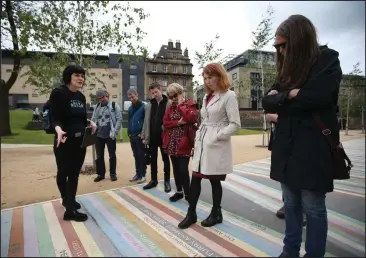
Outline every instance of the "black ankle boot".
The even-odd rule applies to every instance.
[[[197,222],[197,215],[195,209],[193,209],[189,208],[186,216],[183,221],[178,224],[178,226],[180,229],[184,229],[188,228],[193,224]]]
[[[65,211],[63,219],[66,221],[74,220],[75,221],[79,222],[83,222],[87,220],[88,218],[87,214],[81,213],[76,210],[72,211],[67,211],[69,210]]]
[[[201,225],[204,227],[210,227],[215,225],[219,223],[222,223],[223,219],[222,213],[221,211],[221,207],[217,208],[213,207],[210,214],[206,219],[201,222]]]

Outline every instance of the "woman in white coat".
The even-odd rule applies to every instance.
[[[231,84],[224,67],[216,62],[208,65],[203,69],[203,74],[206,93],[201,110],[201,124],[196,134],[192,167],[193,171],[189,193],[188,197],[189,205],[188,213],[183,221],[179,223],[178,227],[184,229],[197,222],[196,207],[201,190],[201,179],[210,179],[212,189],[213,207],[209,217],[202,221],[201,225],[205,227],[210,227],[218,223],[221,223],[223,219],[221,211],[222,187],[220,182],[225,180],[227,174],[232,173],[233,169],[232,162],[231,136],[235,134],[240,128],[241,124],[237,98],[235,92],[230,90]]]

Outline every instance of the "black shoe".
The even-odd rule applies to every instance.
[[[178,224],[178,227],[181,229],[185,229],[190,227],[191,225],[196,223],[197,221],[197,215],[195,210],[189,208],[186,216],[183,221]]]
[[[283,252],[277,257],[290,257],[290,256]]]
[[[285,217],[285,209],[283,205],[276,213],[276,216],[281,219],[284,219]]]
[[[81,205],[77,202],[75,200],[74,207],[72,207],[76,210],[77,210],[81,208]],[[62,204],[66,209],[66,202],[63,198]]]
[[[171,202],[175,202],[183,198],[184,196],[184,194],[182,193],[175,193],[174,195],[169,198],[169,199]]]
[[[158,182],[154,180],[151,180],[147,185],[143,186],[144,191],[145,190],[148,190],[157,186]]]
[[[219,223],[222,223],[223,219],[222,212],[221,213],[221,208],[215,208],[213,207],[210,214],[206,219],[201,222],[201,225],[204,227],[210,227],[215,225]]]
[[[75,210],[73,211],[65,211],[63,219],[66,221],[74,220],[75,221],[79,222],[83,222],[87,220],[88,218],[87,214],[81,213]]]
[[[170,180],[166,180],[164,183],[165,192],[168,193],[172,190],[171,189]]]
[[[117,179],[116,174],[115,176],[114,174],[110,176],[111,180],[112,181],[116,181]]]
[[[98,175],[94,180],[94,182],[98,182],[104,180],[105,178],[105,177]]]

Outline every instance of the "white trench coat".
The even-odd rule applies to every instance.
[[[226,92],[215,94],[206,107],[206,95],[204,98],[201,110],[201,124],[196,134],[194,147],[194,151],[192,165],[192,170],[207,175],[215,175],[228,174],[233,172],[232,156],[231,137],[234,134],[240,129],[241,125],[238,103],[236,95],[234,91],[229,90]]]

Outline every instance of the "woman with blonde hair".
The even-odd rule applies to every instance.
[[[234,91],[229,90],[231,85],[225,69],[221,64],[215,63],[206,65],[203,70],[203,74],[206,93],[201,110],[201,123],[196,135],[195,141],[193,161],[193,170],[191,183],[189,191],[189,207],[188,212],[184,220],[177,227],[184,229],[197,222],[196,207],[201,190],[201,179],[210,179],[212,189],[213,207],[209,217],[202,221],[201,225],[205,227],[210,227],[222,222],[223,219],[221,211],[222,187],[220,182],[225,180],[227,174],[232,173],[232,159],[231,136],[239,130],[241,125],[237,98]]]
[[[176,193],[170,197],[170,201],[175,202],[185,197],[187,199],[190,178],[189,177],[189,171],[188,167],[190,158],[194,143],[194,135],[197,128],[195,125],[197,123],[196,104],[193,100],[184,98],[184,91],[182,86],[176,83],[173,83],[168,86],[166,91],[168,96],[172,101],[172,104],[166,110],[163,120],[163,125],[164,129],[163,134],[163,142],[162,146],[165,152],[170,156],[172,163],[174,176],[176,187]]]

